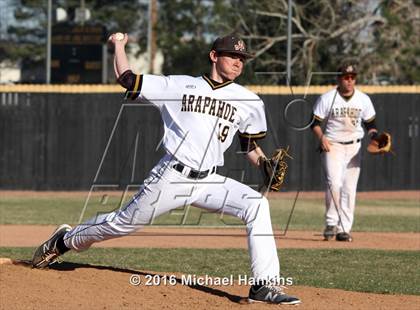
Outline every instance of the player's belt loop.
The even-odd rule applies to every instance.
[[[349,145],[354,143],[358,143],[362,140],[361,139],[357,139],[357,140],[348,141],[344,142],[337,142],[343,145]]]

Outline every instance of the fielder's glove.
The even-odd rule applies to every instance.
[[[288,154],[289,149],[289,145],[286,149],[280,148],[275,150],[275,151],[271,158],[268,159],[264,157],[259,157],[259,165],[263,178],[263,185],[270,191],[279,191],[285,179],[288,166],[286,162],[286,158],[294,159]]]
[[[391,140],[391,136],[390,134],[386,132],[382,132],[382,133],[374,135],[371,140],[367,148],[367,150],[369,153],[374,155],[388,153],[388,152],[392,152],[391,147],[392,145]]]

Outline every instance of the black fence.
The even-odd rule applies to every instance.
[[[122,99],[122,95],[115,93],[81,94],[59,93],[0,93],[0,189],[63,190],[88,190],[94,184],[124,188],[128,185],[140,184],[148,172],[164,153],[160,141],[163,131],[159,112],[152,106],[126,103]],[[420,160],[419,127],[420,109],[419,94],[370,94],[376,110],[378,127],[389,131],[393,137],[395,155],[373,156],[363,152],[362,172],[359,181],[359,190],[404,190],[420,188]],[[271,153],[276,147],[290,145],[290,151],[294,158],[289,163],[289,171],[284,190],[320,190],[324,189],[322,169],[316,141],[310,129],[296,130],[308,122],[313,103],[318,95],[308,95],[305,101],[286,95],[261,95],[266,104],[268,128],[268,136],[260,143],[266,153]],[[225,155],[225,164],[218,172],[253,186],[261,182],[259,172],[246,162],[245,158],[239,151],[239,144],[236,140]],[[364,140],[363,149],[367,146]]]

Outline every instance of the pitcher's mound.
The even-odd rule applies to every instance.
[[[154,277],[162,279],[163,274],[102,266],[71,263],[56,264],[53,269],[42,270],[25,268],[23,263],[15,264],[10,260],[1,260],[7,263],[0,265],[0,288],[1,306],[5,309],[12,309],[43,308],[47,305],[53,305],[55,309],[65,308],[70,309],[80,308],[103,309],[184,309],[192,308],[199,309],[258,309],[273,309],[273,305],[261,304],[246,304],[247,296],[249,287],[235,283],[224,286],[183,285],[180,280],[181,274],[172,275],[176,278],[176,282],[170,282],[147,285],[146,280]],[[394,295],[388,295],[354,292],[332,289],[323,289],[311,287],[293,286],[286,290],[287,294],[297,296],[302,300],[302,304],[298,305],[296,309],[398,309],[402,307],[406,309],[417,309],[420,302],[420,296]],[[138,285],[130,284],[130,280],[134,275],[139,277],[142,282]]]

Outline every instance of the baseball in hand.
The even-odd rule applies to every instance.
[[[124,38],[124,34],[120,32],[117,32],[115,35],[115,39],[119,41],[123,40]]]

